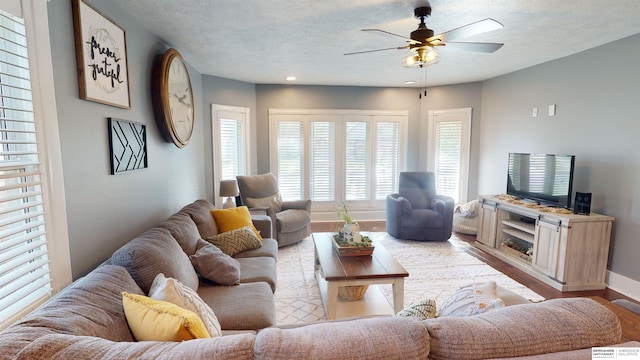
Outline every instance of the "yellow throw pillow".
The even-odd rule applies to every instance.
[[[134,336],[137,341],[182,341],[200,338],[209,338],[210,336],[205,327],[204,323],[194,312],[183,309],[178,306],[168,302],[155,300],[145,296],[123,292],[123,306],[126,319],[129,326]]]
[[[262,242],[254,233],[250,227],[246,226],[241,228],[225,232],[211,236],[205,239],[220,249],[224,253],[230,256],[234,256],[238,253],[248,250],[259,248],[262,246]]]
[[[250,226],[258,238],[262,241],[262,238],[258,230],[254,226],[248,208],[244,206],[227,209],[216,209],[210,210],[220,233],[226,232],[247,226]]]

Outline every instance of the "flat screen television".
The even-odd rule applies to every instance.
[[[507,194],[515,196],[524,200],[535,201],[544,205],[569,208],[571,205],[571,201],[575,156],[571,155],[538,154],[518,153],[510,153],[508,163]]]

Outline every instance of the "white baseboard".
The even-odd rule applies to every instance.
[[[640,302],[640,281],[635,280],[613,272],[611,271],[607,271],[607,279],[606,281],[610,289],[620,293],[633,299]]]

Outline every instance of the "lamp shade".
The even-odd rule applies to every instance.
[[[238,195],[239,195],[239,189],[236,180],[221,180],[220,182],[219,195],[221,197],[234,197]]]

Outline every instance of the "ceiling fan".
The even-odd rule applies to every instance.
[[[410,50],[409,54],[403,59],[403,65],[409,67],[422,67],[436,63],[438,60],[438,55],[435,48],[441,46],[462,50],[489,53],[495,52],[504,45],[500,43],[455,42],[455,40],[503,28],[503,25],[494,19],[489,18],[482,20],[442,33],[435,35],[433,30],[427,28],[424,19],[431,15],[431,8],[428,2],[425,6],[421,6],[414,9],[414,16],[420,19],[420,23],[417,29],[412,31],[409,38],[380,29],[362,29],[362,31],[373,32],[379,32],[401,38],[408,42],[408,45],[397,47],[360,51],[347,53],[344,55],[351,55],[390,50],[401,50],[406,49]]]

